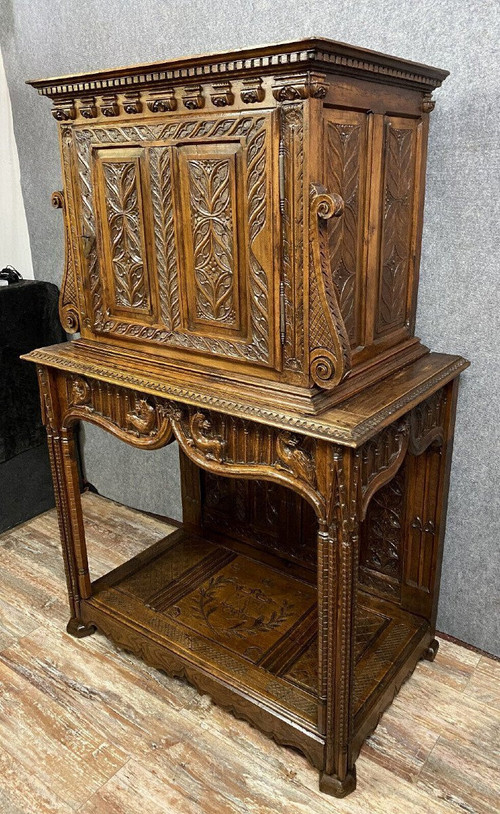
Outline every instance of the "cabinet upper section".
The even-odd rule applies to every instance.
[[[65,192],[54,194],[53,204],[64,209],[66,233],[66,266],[60,301],[62,321],[68,331],[80,331],[83,341],[100,342],[112,352],[143,354],[180,370],[227,378],[259,400],[275,400],[279,392],[292,408],[317,412],[426,352],[413,337],[423,205],[428,115],[433,107],[431,94],[448,72],[324,39],[311,39],[285,44],[30,82],[42,94],[54,99],[53,115],[59,123]]]

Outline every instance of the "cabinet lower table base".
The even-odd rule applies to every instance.
[[[91,598],[81,602],[81,621],[87,626],[69,630],[77,635],[91,632],[94,625],[117,644],[171,675],[185,678],[223,707],[250,722],[280,743],[299,748],[316,768],[323,769],[325,740],[319,728],[321,702],[318,695],[317,595],[315,574],[227,537],[222,544],[181,528],[93,584]],[[355,637],[354,726],[356,751],[430,643],[429,625],[424,620],[366,592],[358,590]]]

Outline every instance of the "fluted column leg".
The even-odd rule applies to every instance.
[[[71,617],[67,627],[68,632],[80,638],[94,633],[95,628],[82,622],[80,616],[80,603],[91,596],[91,588],[82,511],[74,432],[73,428],[62,428],[61,423],[61,406],[56,377],[47,368],[39,367],[38,371],[42,406],[42,413],[47,433],[49,453],[65,571]]]
[[[358,468],[356,451],[334,447],[331,454],[329,488],[325,495],[327,508],[325,520],[321,521],[318,536],[318,574],[320,727],[326,739],[325,764],[320,776],[320,790],[338,797],[344,797],[356,787],[356,776],[351,747],[353,727],[354,648],[358,553],[357,489]]]

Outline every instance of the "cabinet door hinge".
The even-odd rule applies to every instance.
[[[286,338],[286,321],[285,298],[285,288],[284,281],[281,279],[279,287],[279,301],[280,323],[280,341],[282,346],[286,345],[285,344]]]

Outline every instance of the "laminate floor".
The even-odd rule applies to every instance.
[[[497,814],[500,809],[500,663],[443,639],[435,663],[421,662],[365,745],[358,761],[358,789],[344,801],[328,797],[318,792],[318,775],[298,753],[278,746],[244,722],[238,721],[182,681],[171,679],[118,650],[100,634],[78,641],[64,632],[68,617],[55,511],[50,511],[0,536],[0,814],[188,814],[393,814],[436,813]],[[88,493],[83,498],[92,575],[95,579],[169,532],[167,524]]]

